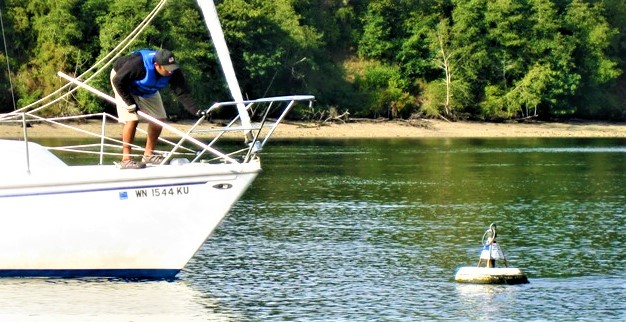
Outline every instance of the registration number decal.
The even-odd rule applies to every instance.
[[[185,195],[189,194],[190,188],[189,186],[181,186],[177,187],[156,188],[142,189],[137,189],[133,192],[137,198],[161,197],[168,197]]]

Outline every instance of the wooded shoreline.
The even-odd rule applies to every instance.
[[[321,119],[320,116],[348,111],[356,117],[408,119],[414,115],[458,119],[512,120],[540,115],[544,118],[575,118],[626,121],[626,32],[626,8],[623,1],[534,1],[501,3],[456,1],[280,1],[215,1],[234,71],[246,98],[269,97],[299,93],[316,95],[316,103],[309,107],[298,107],[299,119]],[[56,74],[62,71],[89,81],[95,88],[110,92],[109,71],[112,58],[143,48],[167,48],[175,53],[197,103],[207,104],[230,99],[232,95],[223,82],[221,64],[212,45],[200,4],[212,2],[191,0],[165,1],[94,0],[86,1],[64,1],[54,0],[22,1],[0,1],[0,10],[4,14],[1,37],[6,45],[0,51],[0,61],[8,66],[0,74],[0,112],[9,112],[28,105],[30,110],[46,105],[46,116],[93,114],[107,110],[109,103],[96,96],[80,92],[69,96],[67,91],[57,91],[67,83]],[[174,95],[165,94],[162,99],[170,114],[185,115]],[[53,99],[63,103],[47,106]]]

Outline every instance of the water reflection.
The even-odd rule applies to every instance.
[[[467,313],[467,318],[471,320],[488,320],[494,317],[501,317],[511,310],[511,304],[517,302],[521,296],[526,296],[525,292],[528,286],[520,285],[485,285],[463,284],[456,284],[455,287],[458,294],[459,306],[463,306],[468,308]]]
[[[622,278],[608,277],[585,277],[566,279],[533,279],[530,284],[518,285],[484,285],[456,284],[455,288],[459,302],[453,305],[453,310],[465,310],[465,317],[469,320],[505,320],[522,321],[533,320],[562,321],[566,320],[589,321],[623,321],[626,315],[622,300],[626,287]]]
[[[363,321],[480,320],[509,321],[548,320],[625,321],[626,268],[626,207],[626,140],[540,139],[434,139],[430,140],[298,140],[270,146],[263,153],[264,170],[215,233],[200,250],[174,284],[141,284],[144,295],[134,295],[132,284],[88,285],[93,292],[106,294],[100,316],[111,317],[117,306],[133,318],[168,316],[164,308],[170,306],[178,320],[221,318],[238,321]],[[520,268],[527,274],[531,284],[510,286],[456,284],[453,277],[458,267],[476,265],[480,252],[482,235],[491,222],[498,223],[499,240],[512,267]],[[53,312],[58,305],[68,314],[86,317],[89,311],[74,309],[66,303],[82,293],[81,283],[69,283],[69,288],[59,287],[57,292],[40,293],[35,302],[45,303],[28,310],[6,312]],[[0,281],[0,310],[14,305],[21,287],[13,286],[7,303],[5,288]],[[81,306],[99,306],[93,300]],[[32,300],[23,295],[22,303]],[[37,286],[27,292],[38,293]]]
[[[0,279],[0,321],[50,321],[54,320],[65,321],[240,321],[235,314],[226,310],[216,301],[180,281],[170,282],[165,281],[137,282],[100,279]]]

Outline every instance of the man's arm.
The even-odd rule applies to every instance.
[[[114,69],[116,73],[112,80],[112,84],[115,88],[117,92],[127,105],[136,104],[130,92],[130,87],[133,81],[144,79],[146,72],[141,55],[133,55],[126,57],[121,57],[114,65]]]
[[[172,75],[170,81],[170,87],[176,96],[178,100],[182,103],[184,108],[192,114],[196,115],[199,110],[186,84],[185,78],[181,70],[177,68]]]

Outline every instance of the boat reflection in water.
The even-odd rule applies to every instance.
[[[0,320],[5,321],[201,321],[241,321],[242,319],[212,299],[182,282],[152,281],[128,282],[130,281],[103,279],[1,279],[0,284]]]

